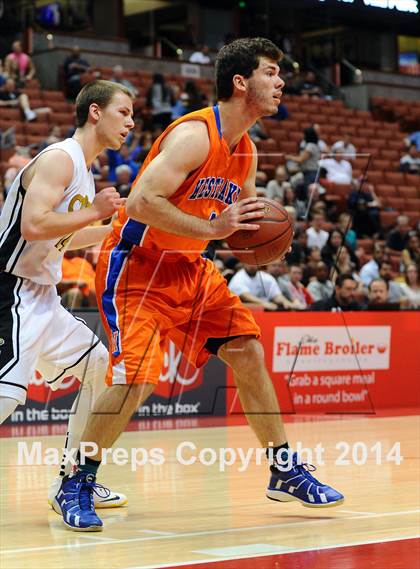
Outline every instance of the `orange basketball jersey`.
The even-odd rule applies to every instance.
[[[191,120],[200,120],[207,124],[210,142],[210,150],[205,162],[189,176],[168,200],[184,212],[205,219],[211,219],[221,214],[224,209],[238,200],[252,162],[253,149],[248,134],[244,134],[232,154],[222,136],[219,111],[216,105],[186,115],[173,122],[154,143],[134,183],[135,184],[148,164],[158,155],[160,144],[166,135],[180,123]],[[154,257],[161,257],[163,251],[172,252],[165,259],[194,261],[207,246],[207,242],[175,235],[130,219],[127,215],[124,207],[120,209],[118,217],[113,224],[113,241],[123,241],[132,246],[139,246],[145,254]]]

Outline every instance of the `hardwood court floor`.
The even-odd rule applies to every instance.
[[[105,525],[103,533],[74,533],[64,527],[60,517],[48,508],[46,501],[47,488],[56,471],[54,466],[18,466],[17,442],[42,442],[44,448],[61,446],[64,438],[55,436],[0,439],[1,508],[0,512],[1,550],[0,569],[75,568],[144,568],[217,562],[218,567],[299,567],[341,568],[374,567],[366,562],[357,563],[354,554],[358,544],[384,544],[383,551],[383,568],[405,567],[415,569],[419,562],[414,539],[420,535],[419,503],[420,481],[420,416],[358,417],[296,422],[286,425],[290,440],[295,448],[298,440],[308,447],[323,444],[325,465],[319,467],[316,475],[344,493],[347,501],[340,507],[321,510],[307,509],[296,503],[282,504],[266,500],[264,493],[268,478],[266,463],[257,466],[254,460],[245,472],[238,472],[239,462],[220,473],[218,461],[214,466],[180,464],[174,453],[179,444],[190,440],[197,448],[196,454],[205,447],[226,447],[247,449],[256,446],[256,439],[248,426],[237,426],[124,433],[118,446],[128,449],[138,447],[163,449],[165,462],[162,466],[145,465],[132,472],[129,466],[104,465],[99,481],[129,495],[129,507],[99,511]],[[321,551],[329,552],[336,547],[340,553],[341,562],[327,563],[327,554],[322,564],[314,563]],[[400,465],[386,459],[387,450],[400,441],[403,459]],[[349,465],[334,464],[345,446],[335,448],[342,441],[350,445]],[[376,451],[369,451],[377,442],[382,445],[382,465],[376,464]],[[396,547],[396,561],[388,554],[390,542]],[[358,449],[355,457],[360,464],[353,464],[351,448]],[[191,448],[183,450],[185,459],[194,455]],[[252,565],[243,565],[242,558],[253,558]],[[367,449],[366,462],[363,456],[363,448]],[[284,566],[280,559],[289,560]]]

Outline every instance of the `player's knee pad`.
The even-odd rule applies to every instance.
[[[15,410],[19,403],[16,399],[0,396],[0,424],[2,424]]]

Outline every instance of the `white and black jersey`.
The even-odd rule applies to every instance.
[[[55,286],[61,279],[61,268],[63,256],[71,235],[64,235],[59,239],[29,242],[24,240],[21,234],[21,218],[25,192],[21,182],[23,169],[12,185],[0,218],[0,396],[16,399],[21,404],[25,403],[29,380],[37,369],[41,372],[52,389],[57,389],[65,376],[73,374],[81,380],[98,376],[104,378],[108,361],[107,350],[92,331],[62,306]],[[93,176],[87,168],[82,148],[75,139],[68,139],[43,150],[62,149],[72,157],[74,168],[71,184],[65,189],[63,199],[54,211],[65,213],[88,207],[94,199],[95,191]],[[36,190],[42,192],[42,187]]]
[[[65,190],[63,198],[54,211],[58,213],[65,213],[82,209],[91,205],[95,195],[95,188],[93,175],[87,168],[84,155],[80,145],[74,138],[69,138],[63,141],[49,146],[39,154],[18,174],[9,191],[0,219],[0,270],[21,277],[29,279],[40,285],[57,284],[61,279],[61,269],[63,256],[72,235],[64,235],[60,238],[52,240],[36,241],[25,241],[21,234],[21,215],[26,192],[22,185],[22,174],[40,155],[57,148],[64,151],[71,157],[73,163],[73,176],[70,184]],[[43,192],[41,187],[38,192]]]

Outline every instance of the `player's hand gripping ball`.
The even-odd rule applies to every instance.
[[[294,236],[293,223],[288,213],[284,207],[277,202],[266,198],[259,198],[258,201],[264,203],[265,207],[261,218],[253,219],[252,222],[260,226],[258,230],[238,230],[227,238],[227,242],[232,251],[232,254],[241,261],[250,265],[264,265],[282,257],[287,253],[290,247]]]

